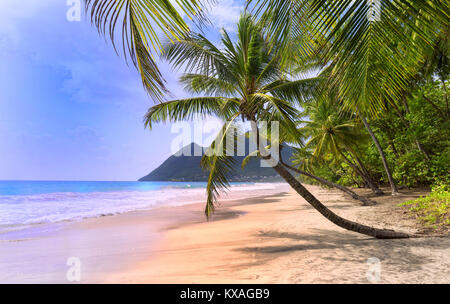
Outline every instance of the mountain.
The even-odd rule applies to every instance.
[[[182,155],[181,151],[191,151],[190,155],[194,155],[194,151],[202,151],[202,147],[194,143],[189,144],[163,162],[160,166],[147,175],[139,179],[139,181],[207,181],[209,172],[202,169],[200,165],[201,156],[190,156]],[[237,182],[272,181],[280,179],[277,173],[270,167],[261,167],[261,162],[259,158],[254,157],[249,161],[244,169],[241,169],[242,161],[246,156],[234,156],[236,161],[234,165],[235,169],[230,176],[230,181]],[[282,150],[282,157],[288,164],[294,150],[290,147],[286,146]]]

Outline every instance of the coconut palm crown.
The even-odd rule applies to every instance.
[[[169,101],[153,106],[146,115],[145,122],[149,128],[154,122],[187,120],[199,116],[214,115],[226,121],[223,130],[229,130],[239,116],[245,121],[279,121],[281,129],[289,130],[288,134],[297,134],[292,138],[293,142],[301,138],[296,128],[295,120],[299,113],[296,106],[308,99],[319,82],[320,78],[289,80],[290,73],[284,69],[287,58],[286,52],[282,52],[276,45],[271,45],[263,33],[262,27],[254,21],[249,14],[242,14],[237,26],[237,40],[234,44],[226,30],[221,31],[221,43],[224,49],[219,49],[216,45],[200,34],[193,34],[174,44],[168,44],[163,55],[177,68],[183,67],[186,72],[181,76],[180,81],[190,93],[203,96]],[[231,168],[232,156],[204,158],[203,165],[211,170],[208,185],[208,201],[206,212],[208,216],[214,209],[214,203],[218,189],[228,185],[226,174]],[[213,142],[212,149],[221,149],[224,135]]]

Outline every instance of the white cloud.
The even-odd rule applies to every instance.
[[[215,27],[220,28],[224,28],[228,31],[234,30],[240,14],[242,7],[237,1],[231,0],[220,0],[217,4],[212,6],[210,10],[209,16],[212,23]]]

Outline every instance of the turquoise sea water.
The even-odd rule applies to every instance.
[[[136,210],[153,208],[160,206],[180,205],[197,202],[202,202],[206,200],[205,189],[206,182],[144,182],[76,181],[0,181],[0,232],[14,230],[23,226],[48,223],[54,223],[115,214]],[[231,185],[230,192],[236,193],[242,197],[276,191],[279,185],[266,183],[236,183]]]
[[[0,196],[11,195],[34,195],[39,194],[68,192],[79,193],[99,192],[120,191],[148,191],[157,190],[165,187],[182,188],[194,188],[205,187],[206,183],[202,182],[154,182],[114,181],[0,181]]]

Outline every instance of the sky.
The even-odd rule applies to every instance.
[[[142,87],[138,73],[132,66],[127,66],[123,56],[117,56],[108,40],[101,36],[83,15],[80,21],[69,22],[66,16],[70,8],[64,0],[0,0],[0,180],[137,180],[161,164],[173,151],[172,143],[178,134],[171,132],[171,124],[159,124],[150,131],[144,128],[143,117],[149,107],[154,104]],[[211,12],[212,27],[207,30],[212,36],[222,27],[232,31],[241,9],[237,0],[221,0]],[[177,82],[178,74],[171,69],[165,61],[158,63],[173,96],[181,98],[189,96]]]

